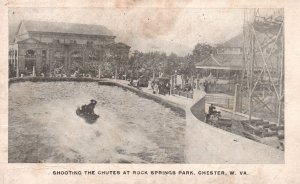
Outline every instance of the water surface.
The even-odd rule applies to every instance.
[[[176,113],[165,107],[151,100],[142,98],[131,92],[118,87],[106,86],[101,86],[96,83],[56,82],[24,82],[10,85],[9,92],[9,162],[48,162],[63,163],[67,162],[80,163],[180,163],[184,162],[184,144],[185,120]],[[75,114],[75,109],[81,105],[89,103],[90,98],[99,101],[94,111],[101,116],[95,123],[89,124]]]

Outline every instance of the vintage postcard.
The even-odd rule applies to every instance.
[[[298,108],[297,85],[297,69],[298,23],[296,13],[299,4],[291,1],[242,3],[238,1],[215,1],[218,3],[191,1],[155,1],[151,3],[142,1],[88,2],[79,1],[62,3],[13,1],[8,1],[0,7],[3,11],[1,59],[2,64],[1,75],[1,111],[1,153],[0,182],[5,183],[84,183],[184,183],[188,182],[225,183],[299,183],[297,172],[299,147],[296,117]]]

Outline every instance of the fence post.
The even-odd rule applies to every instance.
[[[197,74],[196,81],[196,89],[199,90],[199,74]]]
[[[184,75],[181,75],[181,89],[184,89],[185,85]]]
[[[16,71],[16,76],[18,79],[19,75],[19,60],[17,58]]]
[[[191,87],[193,91],[194,89],[194,77],[192,75],[191,80]]]
[[[230,99],[228,97],[227,102],[227,106],[229,110],[230,108]]]
[[[235,89],[234,101],[233,106],[233,111],[236,112],[240,112],[240,110],[241,110],[239,105],[240,103],[240,95],[242,95],[238,92],[240,92],[240,85],[238,84],[236,84]]]
[[[170,96],[172,94],[173,84],[173,80],[174,78],[172,74],[170,84]]]
[[[99,64],[98,73],[98,77],[100,80],[101,76],[101,71],[100,66]]]

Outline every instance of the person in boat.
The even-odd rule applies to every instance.
[[[206,115],[206,122],[209,122],[213,116],[216,116],[214,115],[221,113],[218,111],[216,111],[216,107],[212,104],[209,106],[208,113]]]
[[[91,101],[90,99],[90,104],[86,105],[83,105],[81,108],[82,113],[89,114],[93,114],[91,115],[95,114],[94,111],[94,109],[97,103],[97,101],[92,99]]]
[[[215,106],[213,105],[215,104],[211,104],[209,107],[208,115],[210,116],[219,115],[220,113],[220,111],[217,111]]]

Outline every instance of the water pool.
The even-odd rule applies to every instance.
[[[122,88],[113,86],[103,86],[93,82],[24,82],[11,84],[9,88],[9,133],[8,152],[9,162],[25,162],[35,163],[39,162],[54,163],[184,163],[184,151],[185,119],[178,114],[160,104],[148,99],[142,98],[135,94]],[[75,114],[76,108],[83,104],[89,103],[90,98],[99,101],[94,111],[101,116],[95,123],[89,124]]]

